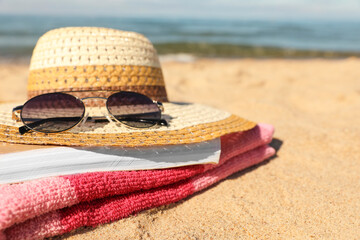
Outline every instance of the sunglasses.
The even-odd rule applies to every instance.
[[[126,91],[122,91],[113,94],[108,97],[89,97],[81,98],[62,92],[43,94],[30,99],[23,106],[18,106],[13,109],[13,119],[24,123],[24,126],[19,127],[19,133],[22,135],[31,130],[44,133],[56,133],[65,131],[74,127],[83,121],[92,120],[95,122],[111,121],[110,116],[102,117],[91,117],[85,116],[85,106],[83,100],[96,98],[106,100],[106,107],[111,118],[129,127],[136,128],[148,128],[157,125],[168,126],[167,121],[161,118],[161,113],[164,109],[162,103],[155,101],[144,95],[134,92]]]

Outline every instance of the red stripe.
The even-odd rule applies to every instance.
[[[79,202],[88,201],[109,196],[124,194],[141,190],[146,190],[173,183],[190,177],[198,174],[204,172],[205,166],[203,165],[195,165],[191,167],[182,167],[173,169],[141,171],[129,171],[107,172],[85,173],[87,174],[65,176],[71,181],[71,184],[74,188]]]
[[[173,184],[139,192],[132,193],[125,195],[115,196],[91,201],[78,204],[71,207],[58,210],[64,232],[56,234],[61,234],[83,226],[95,226],[120,219],[143,210],[159,206],[176,202],[194,193],[207,187],[236,172],[258,163],[276,153],[272,147],[262,146],[258,148],[234,157],[225,163],[219,166],[193,177]]]
[[[68,179],[71,185],[74,189],[79,202],[88,201],[109,196],[124,194],[141,190],[145,190],[165,185],[171,184],[198,174],[216,166],[215,164],[196,165],[177,168],[154,170],[131,171],[98,172],[63,176]],[[226,161],[232,157],[253,149],[261,145],[269,143],[272,137],[272,127],[261,127],[257,126],[253,129],[245,132],[234,133],[221,137],[221,150],[220,163]]]
[[[172,185],[135,193],[123,196],[117,196],[94,200],[90,202],[82,203],[71,207],[58,210],[61,217],[61,224],[64,228],[65,233],[83,226],[94,226],[123,218],[140,211],[146,209],[176,202],[194,193],[194,187],[191,181],[187,180]]]

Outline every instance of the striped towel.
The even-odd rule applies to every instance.
[[[0,186],[0,239],[40,239],[65,233],[83,226],[95,226],[120,219],[143,210],[175,202],[206,188],[234,173],[256,164],[273,155],[276,151],[267,145],[272,140],[273,126],[265,124],[260,124],[255,128],[245,132],[234,133],[221,137],[221,152],[219,164],[198,165],[167,169],[134,171],[98,172],[52,177],[12,185],[6,184]]]

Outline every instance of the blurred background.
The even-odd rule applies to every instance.
[[[187,53],[197,56],[208,57],[257,57],[261,58],[284,57],[297,58],[320,57],[335,58],[353,56],[360,56],[360,0],[261,0],[257,1],[233,0],[186,0],[180,1],[170,0],[166,1],[154,0],[123,0],[119,1],[107,0],[64,0],[60,1],[38,0],[0,0],[0,55],[1,59],[16,58],[29,58],[38,38],[50,29],[69,26],[99,26],[139,32],[147,36],[155,45],[160,54]]]
[[[168,96],[171,101],[200,103],[224,110],[256,122],[269,123],[275,126],[275,140],[272,144],[277,150],[277,157],[257,168],[238,174],[212,188],[182,203],[155,211],[146,212],[114,224],[104,225],[95,231],[86,228],[75,239],[94,239],[94,232],[104,237],[117,231],[125,238],[133,239],[136,233],[148,238],[174,238],[178,236],[201,239],[211,236],[218,239],[360,239],[360,193],[359,189],[360,155],[360,0],[163,0],[0,0],[0,103],[9,104],[8,109],[26,102],[30,56],[38,38],[50,29],[69,26],[99,26],[139,32],[151,39],[160,54],[160,59]],[[12,116],[9,112],[0,112],[4,116]]]

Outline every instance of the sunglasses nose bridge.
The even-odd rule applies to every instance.
[[[86,98],[81,98],[81,100],[95,99],[99,99],[106,100],[108,99],[104,97],[84,97]]]
[[[86,107],[85,110],[85,114],[86,118],[83,119],[83,123],[84,125],[86,121],[98,123],[96,122],[108,122],[112,123],[113,121],[111,115],[108,111],[106,107],[106,102],[107,98],[103,97],[84,97],[86,98],[81,98],[81,99]]]
[[[85,97],[80,99],[84,104],[87,107],[105,107],[106,105],[107,98],[101,97]]]

